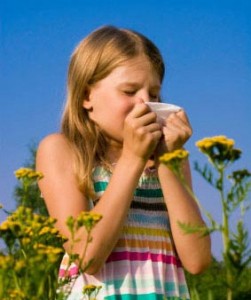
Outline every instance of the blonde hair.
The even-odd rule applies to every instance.
[[[105,26],[96,30],[80,42],[73,53],[70,62],[68,72],[67,97],[62,119],[61,130],[69,142],[73,150],[74,156],[74,166],[80,190],[88,197],[93,197],[92,171],[96,163],[105,163],[105,156],[107,145],[106,139],[97,126],[88,118],[88,113],[83,107],[83,101],[88,94],[92,86],[110,74],[114,69],[128,60],[140,55],[144,55],[150,62],[162,82],[165,70],[163,60],[157,47],[148,39],[144,36],[132,30],[119,29],[113,26]]]

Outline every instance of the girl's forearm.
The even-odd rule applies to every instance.
[[[94,212],[102,215],[101,221],[96,225],[91,234],[93,238],[87,249],[86,256],[83,262],[83,267],[88,261],[92,260],[92,263],[86,272],[92,274],[96,273],[102,266],[114,247],[121,233],[133,196],[136,186],[145,166],[145,162],[140,159],[135,159],[129,160],[122,155],[115,168],[107,189],[92,210]],[[86,241],[86,233],[83,231],[78,233],[81,241],[75,250],[78,254]]]
[[[211,257],[211,251],[210,238],[209,236],[201,237],[200,233],[185,233],[178,223],[188,224],[192,226],[206,226],[202,218],[197,204],[184,185],[177,177],[174,173],[163,164],[159,164],[158,169],[158,173],[165,200],[166,203],[170,221],[171,229],[175,245],[179,256],[185,268],[192,273],[199,273],[210,263]],[[191,179],[189,165],[187,161],[183,166],[184,177],[188,185],[191,189]]]

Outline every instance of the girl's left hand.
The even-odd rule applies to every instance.
[[[183,109],[177,112],[170,114],[166,120],[165,119],[165,123],[163,127],[163,136],[156,150],[156,155],[160,156],[161,155],[166,152],[171,152],[178,149],[182,148],[186,141],[191,137],[192,133],[192,129],[187,116]]]

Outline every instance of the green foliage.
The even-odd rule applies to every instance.
[[[64,278],[64,280],[58,280],[58,272],[60,263],[65,252],[63,246],[66,240],[55,227],[56,220],[48,216],[48,214],[38,188],[37,183],[43,176],[41,173],[34,171],[34,163],[27,165],[32,167],[19,168],[15,173],[16,178],[19,180],[19,184],[16,188],[17,202],[17,208],[14,212],[9,212],[0,205],[0,207],[8,216],[0,225],[0,241],[4,243],[5,248],[0,250],[0,300],[66,300],[71,290],[71,284],[69,289],[65,290],[63,286],[71,281],[72,285],[77,278]],[[69,274],[68,270],[73,262],[77,262],[82,266],[87,248],[92,239],[91,232],[93,228],[101,218],[101,215],[86,212],[82,212],[77,218],[69,217],[66,221],[70,234],[69,242],[72,250],[69,251],[70,260],[66,266],[65,274]],[[74,245],[80,240],[74,237],[80,228],[85,228],[87,232],[87,241],[82,255],[73,253]],[[83,299],[95,299],[101,287],[91,286],[86,286],[83,292]],[[86,262],[86,269],[90,264],[92,262]],[[34,159],[35,152],[32,152]]]
[[[207,219],[209,224],[208,228],[202,227],[193,227],[189,224],[179,224],[188,233],[199,232],[203,235],[217,231],[222,234],[223,254],[223,261],[219,262],[214,259],[210,267],[201,275],[186,274],[192,300],[251,300],[251,260],[250,237],[244,222],[244,217],[251,205],[249,195],[251,189],[250,172],[245,169],[226,173],[228,167],[241,157],[241,150],[233,148],[234,142],[224,137],[214,137],[201,140],[197,144],[198,148],[208,157],[210,165],[206,164],[202,167],[195,163],[195,170],[213,187],[219,192],[222,209],[222,222],[217,222],[209,212],[205,211],[196,197],[193,195]],[[7,300],[15,299],[20,300],[64,300],[68,296],[60,291],[60,285],[66,282],[57,282],[58,270],[63,252],[62,246],[64,239],[54,227],[55,220],[49,218],[47,210],[37,185],[37,181],[42,175],[34,171],[36,150],[34,146],[30,148],[31,156],[25,168],[21,168],[15,173],[20,183],[15,189],[15,195],[17,210],[9,215],[5,221],[0,225],[0,238],[6,243],[6,249],[0,250],[0,299]],[[70,242],[73,250],[74,243],[78,242],[74,235],[82,225],[86,228],[88,235],[88,242],[81,256],[75,254],[71,251],[68,268],[72,262],[78,260],[81,266],[85,254],[87,245],[92,239],[90,234],[93,227],[101,217],[83,214],[76,219],[70,217],[67,222],[71,235]],[[178,162],[187,157],[187,153],[183,151],[167,155],[162,159],[168,161],[167,165],[174,163],[174,172],[179,172]],[[83,289],[83,299],[95,299],[100,287],[90,285]],[[240,216],[236,224],[232,224],[232,214],[238,211]],[[87,269],[90,262],[85,265]]]
[[[213,258],[211,265],[203,274],[196,275],[192,275],[186,272],[186,277],[188,284],[192,300],[225,300],[226,296],[226,287],[223,282],[224,274],[224,265]]]
[[[196,161],[195,166],[195,170],[218,192],[222,210],[222,218],[221,222],[217,222],[209,212],[204,210],[199,201],[188,186],[177,164],[178,158],[182,164],[182,157],[175,157],[174,153],[167,153],[162,157],[162,161],[178,176],[201,209],[202,213],[206,216],[209,224],[207,228],[195,226],[188,224],[179,223],[180,227],[188,234],[199,232],[203,235],[209,234],[216,231],[221,233],[223,250],[223,262],[219,263],[214,260],[211,268],[201,276],[194,277],[188,274],[187,276],[189,281],[192,300],[218,300],[225,299],[229,300],[236,299],[245,299],[246,295],[250,294],[250,281],[246,274],[250,274],[251,253],[249,232],[244,225],[244,217],[251,205],[249,196],[251,189],[251,173],[246,169],[234,171],[227,175],[229,167],[241,157],[241,150],[234,147],[234,140],[226,138],[225,135],[201,139],[196,144],[200,151],[208,158],[209,164],[205,164],[202,168]],[[233,223],[233,214],[238,211],[240,216],[236,224]]]
[[[227,286],[224,280],[226,272],[226,270],[223,262],[219,262],[214,257],[211,265],[203,274],[195,275],[190,274],[186,272],[186,277],[188,284],[192,300],[225,300],[227,293]],[[233,293],[233,300],[247,300],[251,299],[251,268],[247,267],[240,277],[239,280],[239,287]]]
[[[0,251],[0,300],[10,300],[14,299],[19,300],[66,300],[72,289],[65,290],[63,286],[71,280],[72,285],[76,279],[67,279],[58,281],[58,269],[64,253],[63,244],[66,240],[55,227],[56,220],[50,217],[40,215],[35,213],[30,208],[19,206],[17,210],[10,214],[5,221],[0,224],[0,236],[6,245],[6,249]],[[66,269],[66,275],[72,262],[79,262],[80,266],[84,260],[85,255],[88,244],[92,241],[91,234],[92,229],[101,219],[100,215],[84,212],[76,218],[69,217],[68,223],[75,224],[70,229],[73,239],[70,238],[69,243],[73,246],[79,241],[74,237],[80,228],[86,228],[88,234],[88,238],[83,255],[77,255],[70,251],[69,255],[70,259]],[[85,287],[83,291],[83,300],[85,296],[89,299],[91,295],[96,295],[99,291],[100,287],[91,286],[92,288]],[[90,263],[86,262],[86,269]]]
[[[28,207],[32,209],[32,211],[38,213],[42,215],[48,216],[49,215],[43,198],[36,182],[33,182],[33,184],[29,183],[29,187],[22,185],[20,181],[19,184],[15,187],[14,192],[14,197],[16,204],[17,207],[20,206]],[[37,150],[35,145],[31,145],[29,148],[30,154],[30,156],[26,164],[25,163],[25,168],[33,170],[35,169],[35,159]]]
[[[55,220],[40,215],[34,214],[30,208],[20,206],[16,211],[9,215],[5,221],[0,226],[0,234],[1,238],[5,243],[7,247],[5,250],[0,252],[0,299],[6,300],[13,299],[34,299],[38,300],[55,298],[55,294],[57,282],[57,269],[62,256],[63,250],[62,246],[64,239],[54,227]]]

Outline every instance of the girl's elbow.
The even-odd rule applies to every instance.
[[[193,275],[197,275],[202,273],[210,266],[212,259],[211,254],[200,260],[198,258],[195,262],[184,265],[186,271]]]
[[[96,275],[101,270],[102,266],[97,264],[92,264],[86,268],[86,267],[85,265],[82,269],[85,271],[83,272],[89,275]]]
[[[82,263],[81,267],[83,272],[89,275],[95,275],[100,272],[100,271],[104,265],[104,264],[103,260],[99,259],[96,257],[92,257],[88,259],[87,259],[83,262]]]

